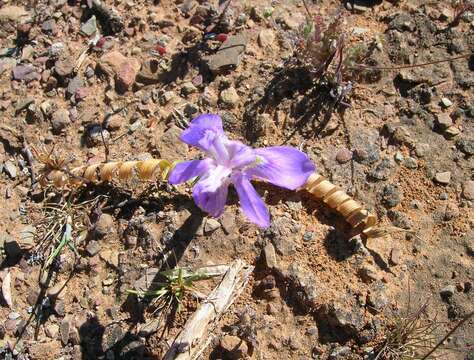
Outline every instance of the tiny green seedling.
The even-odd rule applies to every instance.
[[[263,13],[263,17],[266,19],[270,18],[273,14],[274,10],[272,7],[268,7],[264,9]]]
[[[198,298],[204,298],[195,288],[195,282],[209,279],[213,277],[222,275],[221,271],[212,272],[205,269],[198,269],[195,271],[186,268],[178,267],[174,269],[160,272],[159,274],[164,280],[160,282],[152,282],[151,285],[152,290],[144,290],[146,291],[130,289],[126,291],[130,294],[133,294],[143,298],[147,297],[152,298],[157,305],[156,311],[167,310],[176,305],[176,309],[179,313],[184,296],[189,293]]]

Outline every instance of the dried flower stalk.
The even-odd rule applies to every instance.
[[[135,177],[143,181],[151,180],[160,175],[165,180],[170,170],[175,164],[163,159],[152,159],[136,161],[116,161],[85,166],[76,167],[69,170],[67,167],[67,161],[59,159],[51,154],[39,153],[35,151],[37,159],[45,165],[41,171],[40,182],[44,185],[50,183],[54,184],[55,187],[62,188],[66,186],[75,187],[82,185],[89,182],[93,183],[106,182],[117,178],[122,181],[127,181]]]
[[[354,228],[362,228],[362,233],[370,237],[371,235],[375,234],[375,226],[377,221],[376,216],[367,210],[358,202],[341,189],[322,176],[314,172],[309,178],[304,188],[318,199],[322,201],[330,207],[342,215],[347,222]]]

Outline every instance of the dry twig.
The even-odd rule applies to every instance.
[[[183,329],[174,341],[163,360],[186,360],[197,359],[211,341],[210,335],[220,318],[246,286],[253,267],[246,264],[241,260],[236,260],[231,266],[219,285],[213,291],[186,323]]]

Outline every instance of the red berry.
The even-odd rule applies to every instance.
[[[221,33],[217,35],[216,38],[217,40],[221,42],[225,42],[227,39],[228,35],[223,33]]]
[[[165,53],[167,52],[165,47],[160,45],[157,45],[155,48],[156,51],[161,55],[167,54]]]

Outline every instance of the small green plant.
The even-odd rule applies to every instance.
[[[195,284],[198,281],[206,280],[216,276],[222,275],[222,272],[216,272],[210,271],[206,268],[193,271],[189,269],[180,267],[176,267],[175,269],[163,271],[158,274],[158,278],[162,278],[162,281],[155,281],[151,283],[151,290],[139,290],[131,289],[126,291],[130,293],[142,298],[152,298],[156,308],[155,312],[160,311],[167,311],[175,307],[179,313],[183,301],[186,295],[190,294],[198,298],[204,298],[196,289]]]
[[[273,14],[274,10],[272,7],[266,7],[263,12],[263,17],[266,19],[270,18]]]

